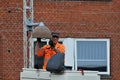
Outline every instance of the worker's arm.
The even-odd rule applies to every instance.
[[[39,47],[40,43],[38,40],[35,47],[35,55],[39,56],[43,56],[44,52],[44,49]]]
[[[35,48],[35,55],[37,55],[39,50],[39,42],[37,42]]]
[[[37,38],[37,42],[35,48],[35,55],[37,55],[40,48],[41,38]]]

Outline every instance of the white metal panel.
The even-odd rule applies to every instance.
[[[37,69],[23,68],[23,70],[20,74],[20,80],[100,80],[100,74],[99,76],[97,71],[83,71],[84,74],[83,75],[81,71],[76,71],[74,70],[70,71],[72,70],[64,71],[64,73],[60,74],[56,73],[58,74],[54,73],[51,73],[47,71],[41,69],[37,70]]]
[[[66,71],[62,74],[56,74],[52,73],[51,76],[51,80],[100,80],[100,74],[99,76],[97,71],[84,71],[84,75],[82,75],[81,71]]]
[[[71,66],[73,70],[74,68],[74,39],[72,38],[67,38],[65,39],[64,39],[63,43],[65,46],[65,66]]]

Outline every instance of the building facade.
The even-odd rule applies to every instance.
[[[52,31],[59,32],[61,38],[66,38],[68,37],[76,39],[109,39],[110,44],[109,61],[109,69],[110,73],[106,75],[107,74],[101,74],[101,80],[119,80],[120,72],[120,62],[119,64],[120,58],[120,42],[119,44],[120,38],[120,8],[119,10],[120,5],[120,1],[118,0],[68,0],[34,0],[34,21],[37,22],[44,22],[45,25]],[[0,3],[0,66],[0,80],[20,80],[20,72],[22,71],[23,65],[23,14],[23,1],[21,0],[1,0]]]

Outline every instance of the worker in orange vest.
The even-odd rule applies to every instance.
[[[65,48],[63,44],[58,43],[59,35],[59,33],[53,32],[52,35],[52,37],[49,42],[49,45],[45,45],[41,48],[39,48],[39,46],[40,42],[37,42],[37,44],[35,48],[35,53],[38,57],[43,56],[44,56],[44,60],[43,69],[46,70],[46,66],[48,61],[51,57],[52,56],[57,53],[59,53],[64,54],[65,52]]]

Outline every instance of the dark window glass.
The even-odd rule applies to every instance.
[[[106,72],[107,70],[107,45],[106,41],[77,41],[77,67],[78,65],[77,69],[91,70],[95,70],[96,72],[96,70],[102,72]]]
[[[36,67],[40,69],[42,69],[42,66],[43,66],[44,57],[38,57],[36,55],[34,55],[34,67],[36,68]],[[43,41],[41,42],[40,47],[41,47],[45,45],[48,43],[46,41]],[[34,42],[34,45],[36,45],[36,42]],[[36,48],[34,47],[34,48]],[[34,49],[35,50],[35,49]]]

